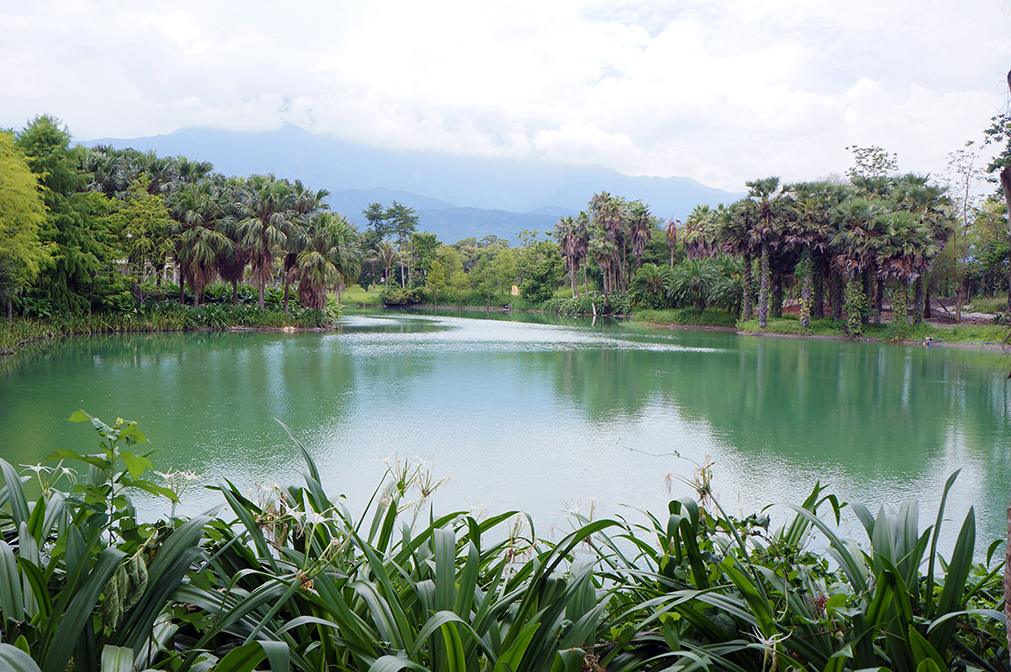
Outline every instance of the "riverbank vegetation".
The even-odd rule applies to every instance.
[[[446,244],[424,230],[419,214],[401,203],[371,203],[363,214],[368,225],[361,231],[326,204],[328,192],[275,176],[228,177],[214,172],[212,164],[105,146],[71,146],[69,131],[49,116],[39,116],[18,133],[4,133],[0,148],[4,206],[0,220],[0,299],[8,319],[39,319],[60,333],[194,327],[319,325],[343,303],[366,306],[440,306],[535,309],[565,314],[652,316],[662,323],[726,327],[732,316],[745,332],[764,331],[903,339],[904,334],[928,335],[919,323],[940,317],[960,323],[968,301],[1006,322],[1004,289],[1009,278],[1007,225],[999,199],[974,199],[971,188],[980,178],[972,146],[954,153],[947,183],[897,169],[896,157],[877,147],[853,148],[854,165],[844,178],[786,184],[773,177],[748,182],[748,196],[728,205],[696,207],[685,222],[659,219],[645,203],[600,191],[577,215],[561,217],[553,232],[522,231],[515,242],[492,236]],[[2,349],[10,351],[28,325],[5,327]],[[160,306],[173,301],[164,288],[177,289],[176,303],[193,312],[189,317]],[[993,141],[1005,138],[996,120]],[[940,296],[955,296],[951,312]],[[230,302],[233,308],[196,309]],[[239,306],[254,303],[262,315]]]
[[[192,473],[155,474],[143,450],[146,438],[134,423],[118,419],[112,426],[78,411],[69,419],[91,424],[101,437],[98,454],[58,449],[45,465],[25,468],[26,477],[0,459],[5,486],[0,497],[0,586],[0,661],[18,671],[157,670],[251,670],[264,663],[274,670],[610,670],[688,669],[742,672],[852,670],[882,667],[903,672],[958,669],[1007,670],[999,564],[990,565],[998,544],[991,544],[979,564],[973,510],[959,523],[945,519],[944,502],[957,473],[948,482],[935,520],[922,529],[916,503],[875,513],[858,504],[841,502],[816,484],[806,501],[736,519],[726,513],[710,492],[711,465],[699,465],[689,481],[696,496],[672,501],[668,511],[595,520],[574,518],[571,531],[545,540],[529,518],[510,512],[483,518],[462,511],[436,515],[430,499],[440,483],[418,465],[395,462],[361,518],[351,517],[347,504],[324,488],[314,462],[299,443],[307,467],[303,485],[243,491],[226,481],[216,485],[228,513],[138,521],[130,498],[143,494],[174,505],[193,481]],[[856,517],[866,536],[858,540],[840,537],[836,527],[842,516]],[[939,545],[941,527],[960,525],[953,548]]]

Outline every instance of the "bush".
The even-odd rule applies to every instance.
[[[556,297],[546,301],[541,306],[541,310],[566,315],[591,315],[595,312],[599,315],[609,314],[614,315],[631,315],[631,307],[628,295],[615,293],[608,296],[606,303],[603,294],[597,293],[590,293],[571,297]]]
[[[380,299],[385,306],[402,306],[415,305],[423,303],[427,300],[428,296],[424,287],[406,288],[402,288],[392,284],[389,288],[383,290],[380,294]]]

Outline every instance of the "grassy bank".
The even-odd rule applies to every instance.
[[[303,447],[305,485],[267,488],[248,495],[225,481],[216,487],[228,508],[225,514],[137,522],[126,496],[139,489],[175,502],[188,475],[175,473],[155,484],[148,460],[137,450],[146,440],[134,423],[119,421],[111,427],[78,411],[70,419],[94,425],[103,451],[91,456],[64,449],[49,456],[50,464],[26,472],[43,487],[37,500],[28,499],[16,468],[0,459],[5,495],[0,512],[0,584],[16,589],[0,591],[0,666],[24,671],[173,670],[249,671],[266,662],[274,671],[362,670],[563,672],[665,670],[745,672],[851,670],[885,667],[896,672],[937,672],[956,668],[1006,672],[1000,562],[974,562],[975,521],[972,509],[963,520],[955,547],[942,558],[936,546],[944,517],[944,502],[955,477],[949,478],[935,522],[921,530],[915,503],[889,514],[842,502],[819,487],[774,523],[765,510],[741,519],[728,515],[709,494],[710,466],[695,471],[696,497],[671,501],[669,509],[637,518],[572,519],[572,531],[554,542],[537,537],[531,520],[512,512],[477,518],[466,512],[434,513],[429,499],[440,483],[418,465],[395,462],[361,519],[353,519],[341,498],[325,491],[319,471]],[[841,539],[834,530],[842,515],[857,517],[866,531],[866,539]],[[92,473],[66,494],[53,487],[67,482],[70,467]]]
[[[292,306],[287,314],[281,310],[260,309],[249,305],[212,304],[195,308],[174,303],[147,307],[140,311],[117,314],[95,313],[84,315],[55,315],[44,319],[18,318],[11,320],[0,319],[0,356],[11,355],[31,343],[65,336],[110,333],[155,332],[195,330],[224,330],[235,327],[262,328],[326,328],[338,316],[340,312],[312,310]]]
[[[989,346],[1000,345],[1008,336],[1009,331],[1006,325],[989,324],[985,325],[963,324],[939,327],[926,323],[899,327],[889,324],[864,324],[861,338],[892,342],[924,342],[927,337],[943,343],[965,345]],[[840,338],[848,338],[844,322],[836,322],[830,319],[812,319],[810,330],[805,331],[796,317],[786,316],[782,318],[769,319],[766,330],[761,329],[757,318],[739,323],[737,326],[740,333],[757,335],[765,333],[800,336],[814,336]]]
[[[705,309],[700,314],[697,310],[690,308],[678,309],[636,311],[632,316],[634,321],[645,325],[668,326],[685,326],[733,328],[736,323],[736,318],[729,312],[717,309]]]

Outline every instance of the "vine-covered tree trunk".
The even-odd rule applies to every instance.
[[[893,324],[901,326],[909,325],[907,307],[908,285],[901,281],[896,284],[893,301]]]
[[[866,295],[864,290],[863,283],[859,278],[854,278],[847,283],[846,290],[846,299],[847,333],[852,337],[856,337],[862,335],[863,331],[863,314],[866,303]]]
[[[806,331],[810,329],[810,322],[812,309],[813,281],[813,266],[810,256],[810,250],[805,248],[800,262],[798,266],[802,274],[802,281],[800,301],[800,321],[803,329]]]
[[[764,330],[767,326],[769,310],[770,276],[769,253],[767,245],[763,245],[761,250],[760,265],[759,315],[759,325]]]
[[[915,282],[914,289],[914,324],[919,325],[922,321],[923,317],[924,285],[923,276],[918,276]]]
[[[813,292],[812,307],[812,315],[817,318],[822,319],[825,317],[825,277],[820,268],[816,265],[812,265]]]
[[[741,320],[749,320],[752,318],[754,310],[753,299],[752,257],[749,252],[744,254],[743,284],[742,311]]]
[[[832,306],[833,320],[836,322],[841,322],[843,318],[843,277],[837,272],[832,273]]]
[[[882,279],[878,277],[873,277],[874,289],[874,307],[873,311],[874,317],[874,322],[877,326],[881,324],[881,319],[884,291],[884,283]]]
[[[781,318],[782,316],[784,296],[783,295],[783,280],[781,275],[778,274],[773,285],[772,298],[770,310],[771,316],[774,318]]]

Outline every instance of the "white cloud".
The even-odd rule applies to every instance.
[[[293,3],[181,0],[166,8],[114,0],[43,0],[0,8],[0,88],[4,93],[0,125],[18,127],[43,111],[61,117],[78,137],[134,137],[199,125],[248,130],[275,128],[284,121],[369,144],[469,153],[601,162],[631,174],[686,175],[716,186],[740,190],[747,179],[775,173],[790,181],[844,171],[849,162],[846,144],[876,144],[898,153],[902,169],[937,173],[946,154],[976,136],[1008,102],[1004,75],[1011,62],[1008,8],[987,0],[957,3],[863,0],[683,1],[517,0],[499,2],[378,0],[362,3],[305,0]]]

